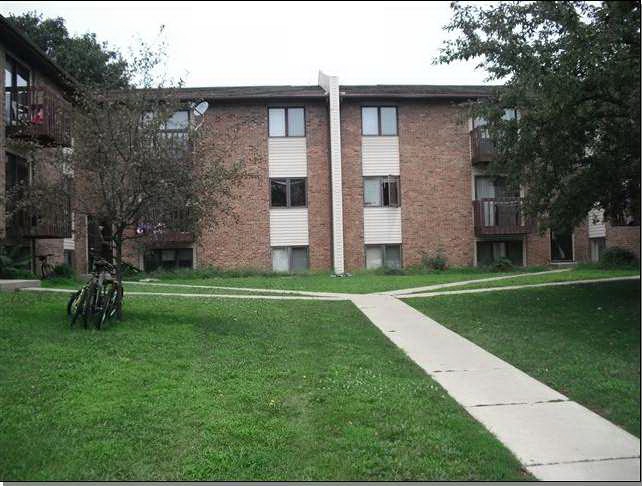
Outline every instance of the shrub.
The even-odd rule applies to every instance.
[[[60,264],[53,267],[53,276],[56,277],[67,278],[71,278],[74,276],[74,272],[70,265],[64,264]]]
[[[421,264],[425,269],[443,271],[448,269],[448,262],[446,257],[444,254],[443,249],[439,248],[434,256],[427,253],[422,253]]]
[[[37,277],[29,270],[29,257],[20,256],[20,247],[9,248],[2,246],[0,249],[0,278],[17,279],[33,279]]]
[[[627,266],[632,266],[637,264],[637,257],[630,251],[620,247],[611,247],[604,250],[600,256],[599,265],[605,268],[609,268]]]
[[[489,265],[489,270],[496,272],[504,272],[513,270],[514,266],[510,259],[505,257],[501,257]]]

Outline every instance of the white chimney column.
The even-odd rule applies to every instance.
[[[342,192],[342,171],[341,148],[340,104],[339,91],[339,81],[337,76],[329,76],[320,71],[318,83],[329,95],[330,139],[331,179],[332,203],[332,222],[333,262],[334,274],[341,275],[345,274],[344,263],[343,215]]]

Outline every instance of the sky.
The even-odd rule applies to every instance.
[[[5,15],[36,10],[46,17],[63,17],[71,34],[94,32],[99,40],[119,49],[125,54],[141,39],[149,43],[157,41],[161,25],[165,26],[163,37],[168,46],[168,74],[175,80],[182,79],[187,86],[316,85],[319,70],[339,77],[341,84],[483,84],[486,74],[474,69],[474,62],[465,62],[443,66],[432,65],[442,43],[450,35],[441,28],[451,19],[450,2],[137,2],[10,2],[0,2],[0,14]]]

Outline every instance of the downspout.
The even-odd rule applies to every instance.
[[[319,71],[318,84],[328,93],[329,103],[330,140],[331,181],[332,235],[333,270],[336,275],[345,274],[344,261],[343,214],[342,195],[343,197],[342,183],[341,138],[340,111],[339,84],[338,77],[329,76]]]

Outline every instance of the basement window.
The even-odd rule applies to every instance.
[[[272,247],[272,257],[273,271],[280,273],[291,273],[304,272],[308,270],[309,266],[308,247]]]
[[[160,268],[169,270],[179,268],[193,268],[193,248],[164,248],[162,249],[155,249],[146,251],[144,255],[144,270],[147,272]]]
[[[305,137],[305,115],[304,108],[300,107],[280,107],[278,108],[269,108],[268,113],[269,137]]]
[[[397,269],[401,268],[401,245],[395,244],[393,245],[366,245],[365,249],[366,263],[366,269],[376,269],[384,267],[387,268]]]

